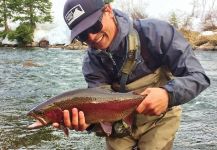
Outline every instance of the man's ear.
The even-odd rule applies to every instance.
[[[113,12],[112,9],[111,5],[109,4],[105,4],[103,10],[103,12],[111,12],[109,13]]]
[[[112,19],[114,16],[113,10],[110,4],[105,4],[104,9],[103,7],[103,11],[106,15],[107,13]]]

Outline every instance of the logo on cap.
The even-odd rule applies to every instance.
[[[69,10],[65,16],[65,19],[69,27],[72,23],[73,22],[78,18],[84,14],[85,12],[81,6],[80,4],[77,5],[73,7],[73,8]]]

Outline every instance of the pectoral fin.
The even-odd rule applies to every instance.
[[[110,136],[112,133],[112,123],[106,122],[101,123],[100,121],[100,124],[102,128],[102,130],[107,134],[105,135]]]
[[[129,126],[127,127],[131,127],[133,124],[135,116],[134,118],[134,115],[136,114],[132,113],[130,115],[124,118],[123,117],[123,121]]]
[[[68,128],[63,125],[60,125],[60,129],[64,132],[64,135],[68,137],[69,136],[69,132]]]

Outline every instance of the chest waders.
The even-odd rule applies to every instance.
[[[141,35],[139,40],[139,35],[137,31],[132,27],[128,36],[128,40],[127,53],[126,60],[125,60],[121,69],[121,78],[119,83],[114,83],[112,84],[112,88],[116,91],[121,92],[125,92],[134,91],[138,93],[139,93],[143,92],[146,88],[151,87],[159,87],[163,86],[166,82],[172,79],[172,75],[168,70],[167,68],[163,66],[158,68],[152,73],[138,79],[132,82],[127,84],[127,81],[129,76],[136,67],[137,63],[137,58],[142,55],[142,58],[146,61],[153,61],[151,57],[149,56],[146,47],[140,44]],[[114,133],[113,135],[118,137],[122,137],[129,133],[128,130],[132,130],[131,129],[127,127],[123,121],[118,121],[113,124]],[[143,114],[136,114],[134,118],[132,129],[144,123],[145,117]],[[164,115],[159,116],[158,115],[156,121],[160,120]],[[124,126],[127,130],[122,129]]]

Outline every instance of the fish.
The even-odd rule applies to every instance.
[[[49,125],[55,122],[59,123],[66,136],[68,136],[68,131],[64,125],[63,114],[63,110],[69,110],[71,113],[72,108],[76,108],[80,111],[83,111],[84,113],[86,123],[89,124],[100,123],[102,126],[102,128],[108,136],[111,134],[112,130],[111,128],[107,128],[108,123],[111,124],[116,121],[125,119],[129,117],[135,110],[145,97],[145,96],[139,94],[134,92],[130,92],[126,93],[115,92],[109,88],[97,87],[95,88],[89,88],[79,89],[68,91],[44,101],[35,107],[30,110],[27,115],[32,117],[41,122],[44,126]],[[127,124],[131,124],[128,118]]]

